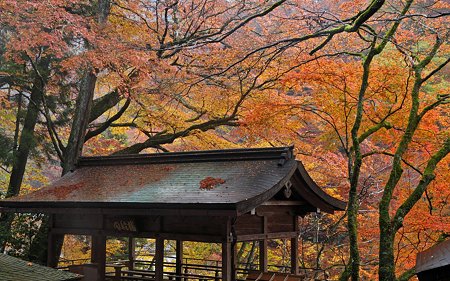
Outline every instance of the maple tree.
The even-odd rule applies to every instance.
[[[5,51],[1,59],[14,67],[6,68],[2,80],[2,86],[14,92],[24,90],[19,86],[21,66],[25,66],[26,74],[34,78],[27,86],[31,85],[32,93],[28,111],[30,118],[25,119],[18,151],[25,149],[20,159],[13,154],[14,162],[21,167],[12,169],[10,183],[6,196],[18,195],[24,174],[29,152],[35,145],[29,141],[36,139],[35,128],[42,115],[53,151],[46,151],[60,159],[64,174],[73,169],[85,141],[95,138],[112,127],[126,127],[139,130],[149,139],[122,149],[121,153],[136,153],[147,148],[162,149],[161,145],[171,143],[175,140],[199,131],[207,131],[222,125],[234,125],[238,108],[253,88],[262,86],[251,79],[249,87],[240,89],[240,98],[232,99],[223,108],[223,114],[213,107],[201,108],[214,97],[199,99],[200,84],[204,86],[211,82],[191,82],[199,77],[198,73],[190,74],[194,68],[210,68],[201,59],[198,50],[220,52],[221,43],[256,18],[265,16],[285,1],[261,3],[256,2],[230,5],[216,1],[200,1],[196,4],[180,2],[169,3],[157,1],[148,5],[137,1],[116,2],[102,1],[96,3],[88,1],[73,2],[69,1],[21,1],[1,3],[2,21],[6,27],[1,31],[6,34],[4,43]],[[46,260],[45,247],[46,221],[31,247],[31,251],[41,263]],[[13,219],[12,214],[3,214],[2,221],[3,229],[7,230]],[[174,78],[185,83],[189,93],[179,92],[179,82],[173,84]],[[128,121],[113,125],[129,108]],[[160,116],[166,116],[162,123],[153,124]],[[123,107],[113,113],[115,109],[124,99]],[[214,84],[209,87],[215,90],[223,86]],[[178,112],[181,116],[173,112],[174,107],[181,107]],[[104,113],[114,115],[105,120]],[[87,125],[93,123],[85,137]],[[136,38],[135,34],[146,35]],[[243,83],[245,78],[237,78]],[[73,105],[73,95],[77,101]],[[223,90],[224,97],[229,95]],[[145,99],[143,93],[149,93]],[[95,94],[99,97],[93,101]]]
[[[391,170],[392,177],[397,179],[395,184],[389,181],[389,175],[379,182],[385,186],[385,197],[376,197],[370,211],[380,212],[380,229],[377,240],[381,242],[378,256],[365,252],[364,260],[369,260],[374,257],[380,260],[380,280],[395,280],[396,266],[402,280],[410,278],[414,272],[412,268],[398,262],[402,251],[412,247],[401,245],[405,243],[405,225],[399,222],[396,227],[391,227],[391,222],[400,217],[402,221],[408,219],[407,214],[426,190],[427,185],[441,167],[446,167],[445,157],[448,153],[448,142],[445,138],[445,126],[432,126],[436,131],[432,138],[438,137],[432,147],[429,139],[419,137],[421,133],[420,124],[427,126],[444,118],[448,96],[438,90],[436,96],[430,97],[428,85],[425,91],[421,87],[449,63],[445,55],[447,38],[444,6],[437,2],[435,11],[427,10],[419,3],[411,7],[412,1],[407,1],[394,20],[381,17],[372,23],[361,26],[358,37],[347,36],[324,41],[320,49],[313,49],[310,53],[317,53],[311,64],[289,74],[285,82],[289,96],[280,98],[275,92],[270,98],[258,100],[246,119],[244,135],[251,134],[259,136],[251,142],[274,143],[274,134],[281,133],[283,137],[275,137],[276,142],[288,143],[291,138],[309,138],[301,134],[317,135],[318,129],[311,120],[319,118],[320,122],[331,127],[332,131],[323,136],[329,149],[337,149],[346,155],[350,188],[348,228],[350,235],[350,263],[341,279],[351,278],[358,281],[360,270],[360,250],[361,246],[358,231],[358,222],[365,221],[358,211],[375,176],[370,174],[364,180],[360,178],[360,173],[370,173],[369,167],[375,172],[379,165],[369,158],[381,154],[388,158],[381,157],[384,166],[382,171],[389,170],[389,156],[396,160],[397,169],[401,164],[405,165],[409,173],[417,173],[424,178],[408,176],[409,180],[418,184],[411,194],[403,189],[405,182],[401,180],[399,171]],[[407,158],[406,147],[430,161],[430,167],[423,163],[421,168],[415,167]],[[327,153],[315,151],[308,143],[297,140],[302,145],[301,153]],[[404,115],[416,116],[409,120],[414,130],[408,131]],[[298,65],[310,60],[306,54],[297,58]],[[406,137],[396,153],[395,149],[405,129]],[[440,222],[434,230],[445,234],[447,230]],[[415,144],[428,142],[427,151],[418,149]],[[302,115],[305,124],[300,123],[291,116]],[[398,238],[395,233],[401,229],[401,243],[394,245]],[[385,129],[397,132],[395,142],[392,133],[384,133]],[[383,55],[384,67],[375,58]],[[399,207],[396,215],[386,212]],[[342,48],[348,42],[356,48]],[[358,58],[362,63],[363,69],[359,72]],[[413,33],[420,36],[414,40],[409,36]],[[311,114],[296,113],[296,108]],[[417,109],[420,103],[423,110],[421,115]],[[379,136],[388,137],[389,142],[382,144],[385,140]],[[419,25],[431,27],[424,31]],[[415,49],[417,42],[422,44],[421,48]],[[430,114],[434,111],[440,112],[437,116]],[[436,154],[430,157],[423,154],[432,154],[433,150]],[[399,255],[394,261],[394,250]],[[276,119],[285,116],[282,123]],[[408,88],[411,83],[416,86],[412,89]],[[374,273],[364,270],[364,275]],[[421,77],[419,72],[429,73]],[[437,172],[433,171],[439,161]],[[378,216],[369,216],[373,221]],[[337,92],[340,96],[329,96]],[[443,82],[441,75],[437,81]],[[425,169],[429,175],[423,176]],[[400,193],[404,201],[398,199]],[[337,133],[338,139],[331,136]],[[324,97],[318,95],[322,90]],[[364,231],[369,226],[364,224]],[[382,30],[380,35],[376,30]],[[428,70],[422,69],[428,65]],[[394,189],[396,194],[390,194]]]
[[[49,159],[60,162],[64,173],[72,170],[83,147],[85,154],[137,153],[149,150],[162,151],[205,148],[296,144],[296,152],[319,182],[335,195],[348,198],[347,223],[349,246],[343,233],[343,216],[310,219],[318,228],[305,228],[303,265],[345,280],[374,279],[378,276],[382,280],[407,280],[413,273],[413,254],[448,234],[446,187],[448,180],[448,79],[448,4],[443,1],[225,1],[76,1],[52,0],[48,1],[1,1],[0,6],[0,81],[1,123],[0,138],[1,182],[10,186],[2,195],[10,196],[29,190],[29,179],[38,164]],[[30,245],[35,260],[45,261],[45,218],[43,228]],[[0,240],[0,249],[14,240],[8,225],[20,226],[25,220],[2,214],[1,224],[8,234]],[[250,261],[256,257],[255,243],[242,245],[241,258]],[[276,256],[281,256],[286,247],[280,242]],[[349,192],[335,190],[343,185]]]

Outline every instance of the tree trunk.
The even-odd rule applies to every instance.
[[[83,78],[81,83],[79,96],[77,100],[74,118],[67,146],[64,155],[64,161],[62,164],[63,169],[62,176],[74,169],[79,157],[81,156],[85,135],[89,121],[92,104],[97,77],[90,70]]]
[[[6,198],[16,196],[19,194],[25,171],[29,155],[31,150],[35,145],[34,132],[38,120],[39,112],[39,108],[42,102],[44,89],[46,83],[47,77],[41,77],[37,76],[34,80],[33,86],[31,91],[30,98],[20,138],[18,149],[13,151],[13,165],[9,183],[6,195]],[[0,217],[0,252],[3,252],[11,233],[11,225],[14,218],[14,213],[3,213]],[[43,69],[42,73],[47,73],[49,63],[49,59],[45,59],[38,65]]]
[[[64,158],[62,163],[63,175],[73,170],[81,154],[85,138],[87,127],[91,118],[91,112],[93,101],[95,86],[97,79],[93,69],[88,69],[82,79],[80,87],[80,92],[77,101],[73,123],[67,146],[64,152]],[[47,258],[48,244],[48,237],[50,229],[49,221],[46,216],[39,230],[39,233],[34,240],[30,248],[30,255],[37,258],[37,262],[53,267],[57,267],[57,264],[48,264]],[[99,0],[97,8],[98,23],[102,25],[106,23],[110,10],[110,0]],[[53,238],[55,257],[50,260],[57,262],[61,252],[64,240],[64,235],[57,235]]]
[[[379,261],[379,281],[392,281],[396,280],[395,275],[394,250],[394,239],[395,235],[393,235],[391,227],[389,225],[381,224],[380,222],[380,238]]]
[[[348,218],[347,225],[349,237],[350,253],[350,272],[351,280],[355,281],[359,280],[360,258],[358,245],[358,223],[357,219],[359,207],[358,209],[358,202],[356,186],[352,186],[350,190],[348,206],[347,213]]]
[[[97,77],[92,71],[88,71],[82,79],[80,87],[80,92],[77,99],[75,112],[71,132],[64,155],[64,161],[62,164],[63,169],[62,176],[73,170],[81,154],[86,130],[89,122],[96,81]],[[45,264],[52,267],[56,267],[58,264],[49,264],[47,260],[48,241],[47,239],[50,229],[48,217],[46,216],[43,220],[40,228],[30,247],[29,259],[40,264]],[[64,240],[64,235],[55,235],[53,240],[56,257],[59,257],[61,252]],[[58,261],[58,258],[53,258],[52,261]]]

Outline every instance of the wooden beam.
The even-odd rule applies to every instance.
[[[164,239],[160,237],[156,237],[156,243],[155,262],[155,280],[157,281],[161,281],[163,280],[164,262]]]
[[[102,235],[94,235],[92,236],[91,257],[91,262],[97,264],[97,280],[100,281],[104,281],[105,279],[106,254],[106,237]]]
[[[277,205],[268,203],[270,204],[266,205],[261,205],[256,208],[256,215],[261,216],[280,214],[283,215],[289,214],[294,215],[299,215],[304,213],[308,211],[310,212],[312,211],[316,211],[316,208],[312,207],[308,204],[298,205],[284,204]]]
[[[25,213],[63,214],[89,214],[112,215],[135,215],[140,216],[149,214],[163,216],[207,216],[205,217],[214,216],[237,216],[237,210],[217,209],[189,209],[183,208],[169,209],[161,208],[163,209],[151,208],[133,208],[128,206],[120,208],[105,208],[83,207],[66,207],[56,206],[54,207],[18,208],[14,207],[10,208],[5,207],[1,208],[2,212]]]
[[[182,270],[183,260],[183,241],[179,240],[176,240],[176,274],[177,276],[181,276],[183,272]],[[181,281],[182,279],[181,277],[177,277],[176,279],[177,281]]]
[[[227,238],[225,236],[213,235],[191,234],[171,233],[144,232],[125,232],[105,230],[92,230],[88,229],[66,228],[53,229],[55,234],[62,234],[85,235],[101,235],[119,237],[128,237],[153,238],[161,237],[167,240],[177,240],[190,241],[201,242],[220,243],[226,241]]]
[[[237,240],[238,242],[249,241],[259,240],[270,239],[277,239],[290,238],[297,237],[299,233],[296,231],[292,231],[294,232],[279,232],[263,234],[259,234],[239,235],[237,236]]]
[[[270,200],[261,204],[261,206],[302,206],[307,204],[307,202],[302,200],[292,201],[294,200]]]

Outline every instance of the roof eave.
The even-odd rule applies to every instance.
[[[259,195],[244,201],[238,202],[236,205],[236,209],[239,215],[244,214],[254,209],[262,204],[266,202],[276,195],[291,178],[297,169],[298,161],[292,160],[294,162],[291,168],[281,180],[270,189],[263,193]]]
[[[39,213],[52,214],[70,212],[78,212],[83,208],[83,213],[122,214],[140,214],[144,211],[149,214],[168,215],[184,215],[188,216],[192,215],[213,216],[228,216],[232,217],[237,215],[237,206],[233,203],[207,204],[209,203],[185,203],[181,204],[165,203],[138,203],[116,202],[111,203],[107,202],[74,202],[68,201],[64,202],[42,201],[10,201],[2,203],[3,207],[0,207],[1,212],[28,213]]]
[[[236,149],[216,150],[195,151],[185,152],[178,152],[146,154],[131,154],[119,155],[103,156],[81,157],[77,165],[78,167],[89,166],[121,165],[140,164],[157,164],[180,163],[210,162],[227,161],[240,161],[259,160],[280,159],[282,164],[284,160],[293,159],[293,146],[289,147],[257,148]]]
[[[329,195],[320,188],[310,176],[306,170],[303,164],[298,160],[298,164],[297,173],[300,175],[299,180],[303,181],[309,188],[308,190],[308,194],[304,194],[305,196],[311,198],[305,198],[306,200],[311,199],[320,203],[317,207],[326,212],[330,213],[334,213],[334,211],[345,211],[347,204],[346,202],[333,197]],[[298,190],[299,193],[302,193],[302,190]],[[294,185],[294,188],[300,188]]]

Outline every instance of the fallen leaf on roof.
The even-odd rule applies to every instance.
[[[224,180],[220,178],[207,177],[200,181],[200,189],[205,190],[211,190],[218,186],[219,185],[225,183],[225,180]]]

